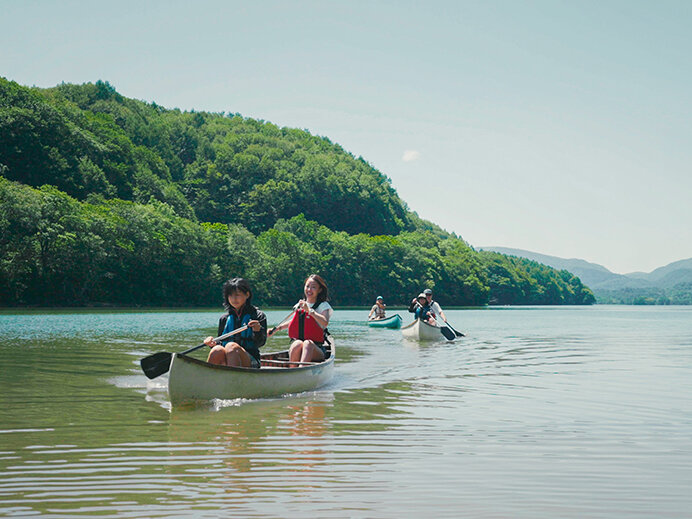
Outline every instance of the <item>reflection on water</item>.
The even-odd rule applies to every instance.
[[[692,479],[692,404],[692,308],[595,307],[591,308],[521,308],[446,311],[454,325],[468,335],[459,341],[410,345],[397,330],[368,328],[362,320],[367,312],[341,311],[332,329],[340,341],[335,378],[328,386],[312,392],[275,399],[218,401],[172,408],[167,401],[165,376],[149,382],[139,371],[138,358],[155,351],[179,351],[195,344],[214,327],[216,312],[105,313],[47,314],[42,322],[59,323],[37,340],[36,315],[0,314],[3,362],[0,374],[0,515],[170,517],[289,517],[310,515],[318,517],[557,517],[686,517],[692,501],[687,495]],[[285,349],[286,338],[273,338],[267,350]],[[269,322],[283,318],[285,311],[269,312]]]

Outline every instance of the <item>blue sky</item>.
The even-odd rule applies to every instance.
[[[0,0],[0,75],[24,85],[46,87],[65,82],[109,81],[123,95],[174,108],[236,113],[325,136],[384,172],[413,211],[466,239],[472,246],[504,246],[599,263],[616,272],[648,271],[671,262],[692,257],[692,83],[692,1],[486,1],[466,2],[350,1],[346,2],[124,1],[115,2]]]

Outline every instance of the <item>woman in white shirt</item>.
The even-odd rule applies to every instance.
[[[318,362],[324,360],[327,356],[327,351],[325,346],[326,338],[325,332],[333,312],[331,305],[327,302],[328,296],[328,288],[323,278],[316,274],[312,274],[305,280],[304,289],[305,298],[300,300],[294,307],[294,311],[290,319],[281,324],[269,332],[269,337],[278,330],[288,328],[289,336],[293,340],[289,350],[289,361],[294,362]]]

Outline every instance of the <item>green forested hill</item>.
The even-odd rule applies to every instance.
[[[169,110],[120,96],[109,84],[64,85],[41,91],[27,89],[5,81],[0,88],[0,105],[3,109],[3,140],[0,150],[7,178],[34,186],[49,184],[80,200],[94,194],[145,203],[153,198],[170,204],[180,216],[213,222],[241,223],[254,232],[266,231],[280,218],[289,218],[300,213],[333,229],[352,233],[393,234],[414,228],[410,216],[386,177],[362,160],[355,158],[327,139],[313,136],[306,131],[284,128],[240,116]]]
[[[120,96],[110,84],[61,85],[50,89],[28,88],[0,78],[0,305],[86,305],[91,304],[218,305],[221,281],[233,275],[247,276],[255,286],[256,300],[263,304],[290,304],[300,295],[304,276],[317,270],[328,279],[335,304],[367,304],[379,293],[393,303],[405,303],[425,286],[434,287],[441,303],[449,305],[510,304],[590,304],[594,296],[572,274],[493,253],[477,253],[462,240],[411,213],[383,174],[325,138],[232,114],[218,114],[172,110]]]

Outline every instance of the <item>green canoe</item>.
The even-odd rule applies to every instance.
[[[397,329],[401,327],[402,319],[398,313],[394,315],[384,319],[376,320],[369,320],[367,324],[371,327],[375,327],[390,328]]]

